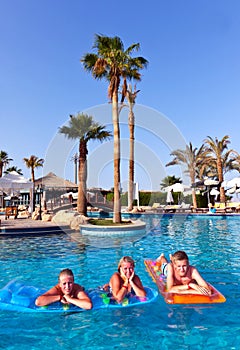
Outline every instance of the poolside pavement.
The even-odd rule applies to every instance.
[[[60,234],[65,233],[70,230],[69,226],[65,225],[57,225],[56,223],[39,220],[34,220],[30,218],[20,218],[14,219],[10,218],[6,220],[4,216],[0,216],[1,223],[0,228],[0,236],[10,236],[38,234]]]

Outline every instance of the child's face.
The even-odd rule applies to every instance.
[[[64,295],[65,294],[69,294],[71,293],[73,288],[74,280],[72,276],[65,275],[61,275],[63,276],[60,276],[59,280],[59,284],[61,289]]]
[[[134,270],[134,267],[132,263],[128,262],[124,262],[121,264],[121,268],[124,274],[127,278],[131,278],[130,277],[132,274]]]
[[[189,265],[188,260],[177,260],[173,262],[174,270],[182,277],[186,276],[188,269]]]

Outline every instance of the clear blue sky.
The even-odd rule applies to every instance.
[[[96,81],[83,69],[79,59],[86,53],[91,52],[95,33],[120,37],[126,47],[136,42],[140,42],[141,50],[138,54],[146,58],[149,62],[148,68],[143,71],[142,81],[136,86],[141,90],[137,97],[136,122],[140,127],[136,132],[136,143],[140,145],[136,150],[136,178],[141,188],[158,190],[162,178],[167,175],[179,175],[177,167],[165,168],[165,164],[171,160],[170,152],[174,146],[175,134],[198,147],[208,135],[220,138],[227,134],[231,139],[231,147],[240,152],[239,135],[240,95],[240,2],[236,0],[227,1],[217,0],[186,0],[152,1],[142,4],[138,1],[120,1],[86,2],[74,0],[14,0],[10,1],[0,0],[0,112],[1,128],[0,149],[6,151],[14,161],[9,165],[15,165],[22,169],[25,176],[30,177],[30,172],[25,167],[22,159],[33,154],[41,158],[48,158],[49,149],[57,136],[58,130],[68,119],[69,114],[89,111],[97,121],[111,124],[111,112],[104,113],[105,107],[99,109],[94,107],[107,103],[107,83]],[[99,156],[113,151],[111,145],[89,145],[89,186],[112,188],[112,165],[108,158]],[[68,160],[64,159],[61,149],[54,151],[55,161],[64,165],[64,172],[48,161],[43,172],[53,171],[58,175],[73,180],[74,176],[73,162],[68,161],[76,150],[75,146],[67,156]],[[166,126],[159,115],[166,116],[165,121],[176,131],[164,136]],[[123,161],[122,182],[127,181],[127,167]],[[127,128],[123,125],[122,130],[123,146],[127,138]],[[153,111],[159,116],[149,116],[144,107]],[[127,111],[121,115],[121,121],[127,122]],[[94,168],[95,160],[105,163]],[[144,119],[150,120],[148,125],[144,125]],[[35,174],[41,177],[42,169]],[[123,154],[128,147],[126,143]]]

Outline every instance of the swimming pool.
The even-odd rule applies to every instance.
[[[142,215],[152,229],[144,236],[123,239],[119,237],[108,240],[102,236],[98,246],[95,240],[80,239],[79,235],[52,235],[40,237],[0,238],[0,289],[12,279],[17,277],[29,284],[48,288],[57,282],[57,275],[62,268],[69,267],[75,274],[75,280],[89,289],[105,283],[116,269],[119,259],[124,255],[130,255],[136,260],[136,271],[146,286],[157,288],[144,268],[143,259],[156,257],[163,251],[166,255],[180,249],[188,253],[191,264],[196,265],[205,279],[211,283],[224,294],[227,300],[224,304],[204,305],[166,305],[161,296],[153,303],[130,308],[93,310],[80,313],[64,314],[28,314],[0,311],[0,348],[28,350],[41,349],[155,349],[240,349],[240,233],[240,217],[188,216],[166,215]]]

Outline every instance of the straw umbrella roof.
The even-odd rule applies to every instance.
[[[78,186],[78,185],[68,180],[62,179],[64,178],[59,177],[52,172],[51,172],[46,175],[42,177],[35,180],[35,186],[37,186],[39,185],[46,188],[77,188]]]

